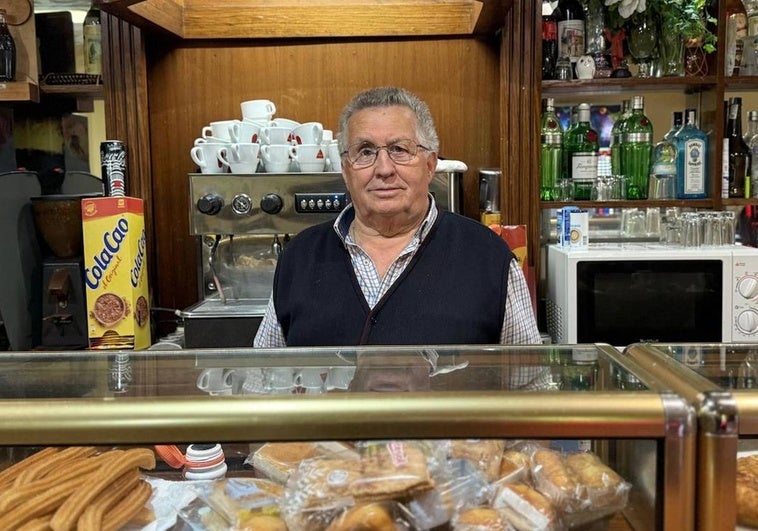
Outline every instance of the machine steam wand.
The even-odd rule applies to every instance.
[[[226,297],[225,295],[214,265],[214,261],[216,254],[221,238],[221,234],[216,234],[209,253],[208,263],[211,274],[218,291],[221,303],[226,305]]]

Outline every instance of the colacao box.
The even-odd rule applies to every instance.
[[[586,248],[588,244],[589,227],[588,226],[588,212],[575,206],[566,206],[557,211],[558,245],[576,248]]]
[[[84,253],[84,272],[87,306],[87,316],[89,345],[90,349],[143,349],[149,347],[151,343],[148,281],[146,265],[146,237],[142,199],[127,197],[98,197],[81,199]]]

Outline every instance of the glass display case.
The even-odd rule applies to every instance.
[[[139,447],[157,451],[155,468],[143,471],[148,480],[195,485],[179,462],[199,445],[222,446],[227,479],[258,477],[278,481],[285,494],[310,458],[294,463],[287,476],[273,474],[255,461],[264,447],[297,442],[349,450],[364,474],[384,448],[395,458],[399,448],[421,450],[428,477],[423,489],[370,498],[392,506],[398,529],[453,529],[462,510],[485,505],[514,509],[502,490],[515,488],[504,470],[507,451],[525,454],[528,476],[520,476],[520,488],[533,488],[552,506],[558,519],[577,529],[695,529],[696,411],[652,371],[608,345],[583,345],[371,347],[284,349],[206,349],[163,351],[16,352],[0,354],[0,446],[0,504],[3,508],[3,474],[48,447],[96,447],[98,451]],[[537,458],[554,459],[578,486],[568,498],[556,492],[546,463]],[[591,486],[568,459],[579,454],[592,456],[594,470],[602,470],[602,484]],[[453,468],[458,479],[481,487],[462,495],[462,488],[447,490]],[[154,482],[150,503],[158,514],[163,486]],[[326,523],[309,525],[289,518],[289,529],[325,529]],[[495,471],[491,461],[482,469],[483,445],[494,449]],[[448,500],[432,519],[428,510],[431,499]],[[352,489],[349,498],[344,507],[358,505],[359,497]]]
[[[670,344],[656,343],[630,345],[625,349],[624,354],[653,373],[665,387],[685,399],[696,408],[698,429],[696,477],[698,505],[696,523],[698,529],[732,530],[746,524],[749,517],[741,506],[745,499],[750,507],[757,507],[754,501],[750,501],[749,494],[737,493],[738,477],[746,471],[738,472],[738,460],[758,453],[758,385],[757,374],[758,344],[708,344],[684,343]],[[757,526],[754,520],[750,528]]]

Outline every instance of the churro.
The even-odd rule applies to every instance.
[[[0,489],[2,489],[6,486],[5,483],[9,483],[13,481],[18,474],[38,461],[58,452],[59,452],[59,448],[53,447],[47,447],[13,465],[0,472]]]
[[[89,477],[84,488],[79,488],[59,506],[50,522],[53,531],[66,531],[72,529],[81,515],[89,504],[101,491],[109,486],[117,478],[129,470],[136,467],[144,469],[151,469],[155,467],[155,456],[152,450],[144,448],[137,448],[124,451],[106,465],[102,467]]]
[[[50,527],[49,526],[50,518],[52,517],[52,513],[47,515],[31,520],[27,522],[17,529],[16,531],[49,531]]]
[[[40,460],[28,467],[17,475],[13,484],[15,488],[32,482],[39,478],[44,477],[52,467],[70,461],[75,458],[88,457],[96,452],[95,447],[80,447],[68,447],[50,456],[49,458]]]
[[[146,482],[141,480],[136,487],[125,497],[104,517],[102,531],[115,531],[119,529],[133,518],[142,508],[149,499],[152,493],[152,487]]]
[[[80,475],[66,482],[62,482],[40,494],[26,500],[0,516],[0,529],[14,529],[31,520],[52,512],[80,486],[90,479],[88,475]]]
[[[140,478],[140,471],[134,468],[128,471],[118,478],[110,485],[108,489],[102,491],[89,505],[78,519],[77,526],[77,531],[86,531],[88,530],[97,531],[101,530],[104,515],[124,497],[129,492],[134,489]]]

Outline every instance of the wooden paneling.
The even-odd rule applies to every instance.
[[[240,101],[265,97],[275,102],[278,116],[303,121],[319,121],[334,131],[342,108],[355,93],[368,87],[392,84],[403,86],[415,92],[429,104],[440,134],[442,157],[464,161],[470,167],[464,178],[465,213],[478,218],[478,167],[498,166],[500,159],[500,46],[470,37],[460,38],[349,42],[297,41],[228,43],[156,42],[148,45],[148,59],[151,177],[157,275],[151,282],[157,291],[157,304],[163,307],[183,308],[197,301],[195,239],[189,234],[188,213],[189,206],[187,174],[196,169],[188,153],[203,126],[212,121],[240,117]]]
[[[541,33],[539,29],[541,11],[536,0],[525,0],[515,3],[507,15],[503,32],[502,54],[502,79],[501,90],[504,103],[501,114],[503,166],[503,178],[501,182],[501,208],[503,224],[528,224],[529,263],[539,266],[539,201],[539,171],[538,162],[540,110],[540,62],[534,59],[540,55]]]

